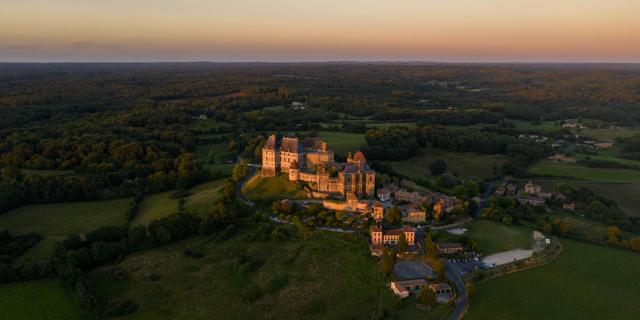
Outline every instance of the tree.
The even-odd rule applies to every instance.
[[[424,258],[426,263],[432,264],[436,261],[437,257],[438,251],[437,245],[432,241],[432,238],[430,234],[425,237],[423,249],[424,247]]]
[[[434,177],[438,176],[442,174],[446,171],[447,167],[447,165],[445,161],[441,159],[437,159],[429,163],[429,168],[431,173]]]
[[[396,256],[392,249],[388,248],[385,248],[381,257],[380,262],[380,269],[383,274],[387,277],[389,277],[392,273],[394,268]]]
[[[399,253],[403,253],[408,251],[408,245],[406,237],[404,233],[405,232],[402,232],[399,238],[399,240],[396,246],[396,248]]]
[[[388,209],[385,218],[388,224],[392,225],[396,225],[401,223],[402,220],[401,213],[400,209],[395,206]]]
[[[418,295],[418,300],[425,304],[432,306],[432,305],[436,304],[437,300],[436,295],[433,289],[426,285],[421,288],[421,289]]]
[[[439,281],[443,281],[445,277],[445,264],[443,259],[438,259],[433,263],[432,267],[437,276],[437,277]]]

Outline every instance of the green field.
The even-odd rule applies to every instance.
[[[249,179],[243,187],[241,192],[249,199],[258,200],[265,200],[270,201],[278,199],[302,199],[306,198],[306,192],[303,190],[298,190],[297,183],[288,181],[288,176],[285,174],[281,174],[275,177],[267,177],[265,178],[261,177],[259,172]]]
[[[553,190],[555,184],[558,183],[565,182],[577,187],[586,187],[592,190],[597,194],[613,200],[617,203],[619,208],[629,214],[640,216],[640,187],[640,183],[609,183],[596,181],[576,180],[571,180],[555,179],[551,180],[547,179],[535,179],[535,183],[542,185],[547,190]]]
[[[222,128],[229,125],[223,122],[218,122],[214,119],[208,118],[210,119],[203,120],[199,119],[194,121],[190,123],[189,127],[192,129],[206,131],[213,128],[218,129],[218,128]]]
[[[233,163],[228,163],[228,160],[232,160],[230,155],[227,149],[227,143],[218,143],[216,144],[210,144],[198,145],[196,149],[195,155],[197,160],[202,162],[204,168],[212,171],[217,169],[227,176],[230,176],[234,165]],[[212,150],[214,155],[214,163],[210,163],[209,153]]]
[[[154,220],[162,218],[178,212],[178,207],[179,199],[170,197],[176,191],[169,191],[146,196],[141,203],[135,216],[132,222],[133,225],[146,225]],[[199,184],[188,191],[188,195],[185,199],[185,210],[200,215],[205,215],[213,205],[221,196],[220,189],[224,182],[224,179]]]
[[[20,282],[0,285],[0,319],[15,320],[58,320],[63,319],[68,320],[81,319],[80,309],[69,289],[65,288],[61,282],[57,279],[47,279],[24,282]]]
[[[333,150],[337,154],[346,156],[349,152],[353,153],[359,150],[365,143],[364,134],[352,133],[340,132],[328,131],[319,132],[320,137],[326,141],[329,149]]]
[[[532,231],[526,228],[518,226],[507,226],[501,223],[489,220],[478,220],[472,225],[471,230],[464,234],[474,241],[482,250],[485,255],[516,249],[530,249],[532,245]]]
[[[63,239],[70,234],[75,233],[81,234],[105,226],[117,225],[126,223],[126,213],[130,200],[125,198],[116,200],[85,202],[61,203],[25,206],[10,211],[0,216],[0,229],[7,229],[11,233],[16,235],[34,232],[43,236],[43,240],[20,257],[20,259],[31,258],[37,258],[48,256],[52,253],[55,243]]]
[[[590,168],[574,164],[559,163],[547,160],[542,160],[532,165],[528,168],[528,172],[535,175],[562,177],[574,178],[588,180],[595,180],[604,182],[619,183],[631,182],[636,183],[640,183],[640,171],[624,169],[600,168]]]
[[[640,305],[636,302],[640,294],[640,283],[637,278],[640,267],[640,254],[613,248],[562,239],[564,249],[559,257],[550,264],[493,279],[477,285],[476,294],[471,300],[471,306],[466,319],[506,319],[638,319],[640,315]]]
[[[138,310],[122,319],[371,319],[380,310],[393,308],[392,292],[385,287],[378,275],[374,261],[367,253],[366,240],[360,239],[355,241],[338,234],[322,234],[309,241],[255,241],[246,237],[253,232],[248,230],[226,241],[217,241],[212,238],[196,238],[130,256],[118,265],[104,267],[93,272],[92,276],[98,296],[106,300],[124,296],[139,304]],[[127,273],[126,280],[116,280],[110,273],[115,267]],[[186,248],[204,254],[203,258],[195,259],[182,255]]]
[[[412,178],[429,179],[434,179],[429,171],[429,163],[437,159],[443,159],[447,164],[447,172],[455,173],[461,178],[474,178],[482,180],[493,176],[494,167],[499,169],[506,160],[503,155],[480,155],[472,153],[455,153],[437,149],[423,149],[421,155],[402,161],[394,161],[389,163],[395,171],[401,174]]]
[[[585,160],[586,157],[590,157],[593,160],[597,160],[612,161],[617,162],[621,164],[627,165],[636,166],[640,167],[640,160],[635,160],[622,158],[618,157],[612,152],[601,151],[598,155],[595,155],[579,153],[576,154],[576,160]]]

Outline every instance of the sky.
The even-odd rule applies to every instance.
[[[640,63],[640,0],[335,0],[0,0],[0,62],[104,62],[145,61],[411,61],[460,62],[629,62]]]

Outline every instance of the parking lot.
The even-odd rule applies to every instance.
[[[486,269],[487,267],[481,260],[481,259],[476,256],[473,257],[458,259],[453,258],[448,260],[451,264],[455,266],[457,272],[461,275],[477,270],[482,269]]]

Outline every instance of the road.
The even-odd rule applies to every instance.
[[[468,297],[465,285],[462,279],[459,271],[456,265],[446,260],[445,263],[445,274],[447,278],[453,281],[456,287],[457,295],[454,310],[450,314],[447,319],[450,320],[459,320],[463,316],[466,306],[468,302]]]

